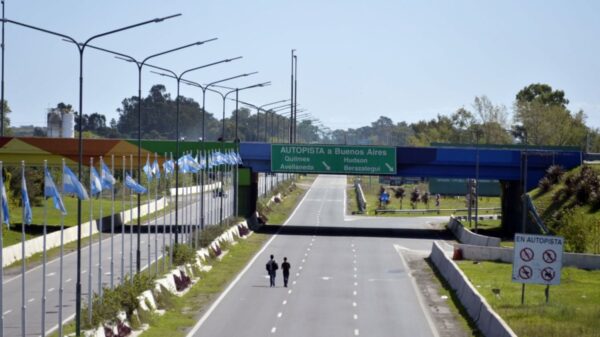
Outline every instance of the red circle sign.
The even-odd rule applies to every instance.
[[[528,262],[534,259],[534,253],[532,249],[527,247],[525,248],[523,248],[520,252],[520,256],[523,261]]]
[[[532,278],[533,272],[531,268],[532,267],[527,266],[521,266],[519,269],[519,277],[524,280]]]
[[[555,271],[550,267],[545,267],[541,272],[541,276],[544,280],[548,282],[553,280],[555,276]]]
[[[555,262],[557,258],[557,253],[553,250],[549,249],[545,251],[544,250],[543,256],[542,254],[543,260],[547,263],[553,263]]]

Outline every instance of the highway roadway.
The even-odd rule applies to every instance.
[[[323,336],[331,337],[342,336],[439,336],[425,307],[403,256],[405,251],[426,253],[437,235],[427,227],[427,222],[441,219],[431,218],[382,218],[345,216],[345,198],[346,178],[342,176],[319,176],[292,215],[283,226],[268,227],[277,232],[207,311],[188,335],[196,337],[229,336],[284,336],[288,337]],[[284,255],[292,265],[288,288],[283,287],[281,270],[277,271],[276,288],[270,288],[265,265],[272,253],[280,266]]]
[[[22,318],[22,278],[19,269],[11,269],[11,274],[5,274],[3,286],[3,310],[4,336],[21,336]],[[41,336],[42,298],[43,281],[42,265],[28,269],[25,276],[26,284],[26,314],[25,324],[27,336]],[[59,294],[60,260],[56,258],[47,263],[46,276],[46,300],[45,325],[46,335],[58,330],[59,314]],[[137,234],[129,235],[129,227],[125,227],[126,233],[122,236],[119,228],[113,238],[114,256],[114,284],[118,285],[121,280],[121,264],[126,275],[135,270],[135,260],[137,245]],[[62,321],[67,322],[74,318],[75,308],[76,274],[76,251],[64,255],[63,266],[63,308]],[[87,304],[89,277],[91,271],[92,292],[98,293],[99,243],[92,244],[92,267],[90,271],[89,264],[90,249],[88,245],[82,246],[82,269],[81,273],[82,295],[82,305]],[[150,260],[154,261],[156,257],[154,248],[156,243],[158,256],[162,258],[163,237],[160,231],[158,235],[141,232],[141,269],[148,267],[148,248],[150,252]],[[180,208],[178,216],[180,224],[198,224],[199,204],[199,196],[180,196]],[[102,247],[102,287],[110,287],[111,265],[111,246],[110,233],[103,233]],[[220,207],[220,198],[213,198],[212,193],[205,193],[206,225],[219,223]],[[174,221],[174,211],[143,223],[143,227],[158,225],[160,230],[164,223],[168,228]],[[232,206],[230,202],[233,198],[225,198],[223,206],[225,218],[231,214]],[[168,229],[165,235],[165,245],[169,245]],[[234,195],[231,187],[227,192],[228,197]],[[182,235],[180,240],[187,240],[186,236]],[[132,246],[134,254],[130,254]],[[105,224],[109,229],[110,225]]]

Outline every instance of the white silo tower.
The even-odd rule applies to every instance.
[[[72,113],[63,111],[62,114],[62,137],[65,138],[74,138],[74,114]]]
[[[61,133],[62,125],[62,119],[61,114],[54,110],[50,110],[47,115],[47,137],[56,138],[57,138],[61,137],[62,131]]]

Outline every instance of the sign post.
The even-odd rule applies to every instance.
[[[375,175],[395,175],[397,171],[396,152],[395,147],[373,146],[346,146],[322,145],[277,144],[271,144],[271,172],[317,173]]]
[[[545,292],[547,304],[549,297],[549,286],[560,284],[564,238],[555,236],[530,235],[526,234],[516,234],[514,242],[514,253],[512,278],[513,282],[522,283],[522,289],[521,304],[524,304],[524,291],[526,283],[535,284],[544,284],[547,286]]]

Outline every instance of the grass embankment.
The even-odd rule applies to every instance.
[[[380,213],[377,215],[386,216],[420,216],[428,214],[431,215],[467,215],[468,211],[460,209],[467,209],[464,197],[441,196],[439,205],[440,213],[434,211],[438,209],[435,205],[435,195],[429,195],[428,204],[421,201],[414,203],[414,209],[410,201],[410,194],[415,187],[420,191],[428,191],[427,184],[421,184],[417,185],[407,184],[401,186],[405,190],[405,195],[402,199],[396,198],[394,190],[400,187],[399,186],[380,185],[376,178],[367,177],[362,179],[361,186],[367,202],[367,210],[366,214],[372,215],[376,214],[376,209],[397,210],[403,210],[411,212],[398,212]],[[481,197],[479,201],[479,215],[500,213],[496,210],[483,210],[482,208],[500,208],[500,197]],[[358,212],[358,208],[353,183],[354,177],[348,175],[348,212]],[[379,195],[381,186],[390,194],[390,200],[388,204],[380,208]],[[473,217],[475,213],[473,209],[472,213]],[[453,211],[443,211],[449,209]]]
[[[541,186],[530,192],[535,206],[543,221],[553,234],[564,236],[566,241],[566,251],[600,254],[600,165],[584,165],[563,174],[553,183],[540,184]]]
[[[526,285],[525,298],[525,305],[521,305],[521,284],[511,282],[512,264],[487,262],[475,263],[471,261],[459,261],[458,265],[465,273],[472,283],[494,309],[509,325],[517,335],[534,337],[573,336],[583,337],[600,336],[600,275],[600,271],[588,271],[567,267],[562,269],[561,285],[550,287],[549,303],[545,304],[544,285]],[[499,297],[493,294],[492,289],[500,289]]]

